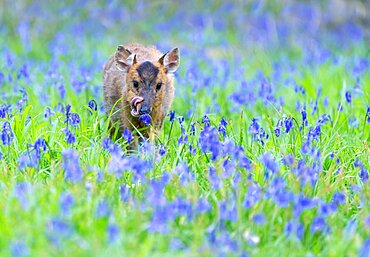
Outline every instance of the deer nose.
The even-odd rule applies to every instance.
[[[145,114],[149,114],[150,112],[150,107],[147,105],[145,104],[141,106],[139,113],[141,115]]]

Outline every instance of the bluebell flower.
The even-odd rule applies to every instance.
[[[262,213],[258,213],[254,215],[253,218],[253,222],[258,225],[262,225],[266,223],[266,216]]]
[[[367,107],[366,118],[367,116],[367,123],[370,123],[370,107]]]
[[[98,108],[95,100],[90,100],[88,103],[89,110],[88,108],[88,110],[91,116],[93,113],[93,111],[96,112]]]
[[[189,135],[192,136],[196,135],[195,134],[195,122],[192,122],[190,125]]]
[[[253,140],[261,143],[263,147],[265,144],[265,139],[266,141],[269,137],[269,136],[265,131],[258,123],[258,119],[254,118],[253,118],[248,130],[252,135]]]
[[[367,229],[370,230],[370,215],[367,215],[364,220],[364,224]]]
[[[14,195],[23,209],[28,209],[29,205],[30,196],[32,195],[33,191],[32,185],[26,182],[20,182],[15,185],[13,193],[14,193]]]
[[[352,101],[352,99],[351,92],[347,91],[345,92],[345,96],[347,103],[351,103]]]
[[[74,127],[78,126],[80,123],[80,118],[78,114],[76,113],[70,113],[69,118],[69,124]]]
[[[107,200],[104,199],[100,201],[99,202],[96,208],[95,216],[98,218],[105,218],[109,216],[111,212],[111,209],[107,201]]]
[[[308,126],[307,113],[305,108],[301,110],[302,120],[302,126]]]
[[[160,144],[159,147],[159,154],[162,156],[166,154],[166,149],[164,145],[162,144]]]
[[[195,156],[196,154],[196,150],[197,150],[191,143],[189,146],[189,151],[192,156]]]
[[[123,133],[123,137],[127,142],[129,144],[131,143],[134,137],[132,135],[131,131],[127,128],[126,127]]]
[[[278,120],[277,124],[276,125],[274,130],[276,137],[279,137],[281,133],[281,129],[283,124],[283,121],[282,120]]]
[[[46,107],[45,111],[44,112],[44,118],[46,119],[50,118],[50,117],[55,115],[55,112],[52,111],[50,107]]]
[[[48,227],[47,232],[49,240],[55,245],[58,246],[66,239],[68,239],[74,232],[73,228],[65,221],[59,218],[52,218],[48,223]]]
[[[1,136],[2,144],[4,145],[8,145],[12,144],[12,143],[14,136],[10,123],[7,121],[6,120],[3,124],[2,133],[1,131]]]
[[[202,119],[202,125],[203,123],[205,128],[210,126],[210,120],[208,116],[206,115],[204,115]]]
[[[221,179],[216,172],[215,168],[214,167],[210,167],[209,170],[209,181],[211,185],[212,189],[217,190],[221,188],[223,183]]]
[[[265,172],[265,177],[268,178],[270,173],[267,171],[269,171],[273,174],[275,174],[279,172],[280,168],[278,164],[276,162],[272,154],[268,152],[266,152],[266,153],[260,156],[259,159],[261,161],[265,168],[267,172]]]
[[[285,156],[282,160],[283,165],[292,167],[294,164],[295,160],[294,155],[293,157],[290,153],[289,155]]]
[[[346,201],[345,195],[341,192],[335,192],[332,197],[332,201],[336,206],[342,204],[344,204]]]
[[[64,215],[69,216],[70,214],[71,207],[72,207],[75,201],[73,196],[70,193],[64,192],[59,197],[60,206],[61,210]]]
[[[207,199],[201,198],[197,201],[196,205],[195,210],[196,208],[197,213],[205,213],[211,211],[212,208],[210,203],[209,203]]]
[[[364,241],[362,246],[359,251],[358,256],[359,257],[368,257],[370,256],[369,252],[370,254],[370,238],[369,238]]]
[[[166,115],[169,116],[169,120],[172,124],[175,118],[175,111],[172,110]]]
[[[122,186],[121,184],[120,191],[120,200],[124,202],[127,202],[129,200],[130,196],[130,189],[127,185],[123,184]]]
[[[63,161],[62,166],[65,172],[64,173],[64,178],[69,181],[72,182],[78,182],[82,180],[83,178],[83,172],[80,166],[79,156],[76,150],[72,149],[64,149],[62,153],[62,157]]]
[[[323,232],[327,229],[327,225],[325,219],[322,217],[319,216],[315,217],[311,225],[310,229],[311,233],[314,233],[319,231]]]
[[[64,129],[65,135],[65,137],[68,144],[74,144],[76,142],[76,138],[72,132],[67,128]]]
[[[146,126],[149,126],[151,123],[151,118],[149,114],[143,114],[145,115],[141,115],[139,118],[139,120],[143,122]]]
[[[29,256],[30,252],[28,247],[26,243],[22,240],[18,240],[16,241],[12,241],[10,244],[10,251],[12,256],[15,257],[22,257]]]
[[[285,234],[288,236],[294,236],[299,239],[302,240],[304,235],[304,227],[302,223],[297,219],[293,219],[289,221],[288,221],[285,228]]]
[[[254,205],[258,203],[258,202],[262,197],[262,191],[259,185],[255,183],[251,183],[253,184],[250,184],[245,195],[244,200],[242,206],[247,209],[250,208],[252,208]]]
[[[286,133],[289,133],[293,126],[293,120],[290,116],[289,118],[285,118],[284,120],[285,130]]]
[[[219,156],[220,155],[222,146],[219,140],[217,130],[213,127],[209,126],[205,126],[203,131],[200,132],[199,137],[199,142],[201,149],[203,153],[211,152],[212,154],[212,161],[216,160]]]
[[[107,231],[108,241],[109,243],[113,243],[117,242],[117,241],[119,237],[120,232],[119,228],[116,224],[110,223],[109,223],[107,227]]]

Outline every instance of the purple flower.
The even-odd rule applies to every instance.
[[[346,91],[345,96],[347,102],[350,103],[352,102],[352,98],[351,93],[352,92]]]
[[[312,234],[313,233],[318,232],[318,231],[325,232],[326,229],[327,231],[327,226],[324,218],[319,216],[317,217],[315,217],[312,223],[310,229]]]
[[[104,218],[109,216],[111,212],[110,206],[109,205],[107,201],[108,200],[102,199],[98,204],[96,208],[95,216],[98,218]]]
[[[210,126],[210,120],[208,116],[206,115],[204,115],[202,119],[202,125],[203,123],[205,128]]]
[[[216,190],[220,189],[222,185],[222,181],[221,179],[216,172],[215,168],[214,167],[210,167],[209,172],[209,181],[211,185],[211,187],[215,190]]]
[[[287,223],[285,228],[285,232],[287,236],[293,235],[302,240],[304,235],[304,227],[302,223],[298,220],[294,219]]]
[[[301,111],[302,119],[302,126],[308,126],[307,113],[305,108],[304,107]]]
[[[78,182],[82,180],[83,178],[83,172],[80,167],[79,156],[76,150],[72,149],[64,149],[62,153],[63,161],[62,166],[65,172],[64,173],[64,178],[69,181],[75,183],[73,182]]]
[[[149,126],[151,122],[151,118],[149,114],[143,114],[145,115],[141,115],[139,118],[139,120],[143,122],[146,126]]]
[[[367,107],[366,118],[367,116],[367,123],[370,123],[370,107]]]
[[[189,135],[192,136],[196,135],[195,134],[195,122],[192,122],[190,125]]]
[[[290,129],[291,130],[293,126],[293,120],[290,116],[289,118],[287,118],[284,120],[285,130],[286,133],[289,133]]]
[[[17,199],[19,202],[19,203],[23,209],[28,209],[29,205],[29,199],[32,194],[33,190],[31,184],[24,182],[20,182],[22,183],[17,183],[14,188],[14,195]]]
[[[78,114],[76,113],[71,113],[69,117],[69,124],[74,127],[78,126],[80,123],[80,118]]]
[[[364,241],[363,245],[359,251],[358,256],[359,257],[369,257],[370,249],[370,238],[369,238]]]
[[[219,140],[217,130],[213,127],[209,126],[205,126],[203,131],[200,132],[199,137],[199,142],[201,149],[203,153],[211,152],[212,154],[212,161],[216,160],[219,156],[221,151],[222,146]]]
[[[336,192],[333,194],[332,201],[336,206],[338,205],[343,204],[347,201],[346,200],[345,195],[341,192]]]
[[[259,142],[264,146],[265,142],[264,140],[266,140],[270,137],[269,136],[265,131],[258,123],[258,119],[254,118],[253,118],[248,130],[252,135],[253,140]]]
[[[166,154],[166,149],[164,145],[162,144],[160,144],[159,147],[159,154],[162,156]]]
[[[92,111],[96,112],[98,107],[97,106],[96,101],[94,100],[90,100],[88,103],[89,110],[88,110],[91,116],[93,113]]]
[[[127,142],[129,144],[132,142],[133,138],[131,131],[127,128],[126,127],[123,133],[123,137]],[[107,149],[106,147],[105,149]]]
[[[243,203],[243,207],[247,209],[250,208],[251,208],[262,198],[262,194],[260,186],[258,184],[252,183],[254,184],[250,184],[247,190]]]
[[[22,257],[29,256],[29,249],[25,242],[21,240],[19,240],[11,242],[10,247],[10,251],[13,257]]]
[[[10,123],[7,121],[6,120],[3,124],[3,128],[1,134],[1,138],[3,146],[4,145],[8,145],[12,144],[12,143],[14,136],[13,131],[12,131]]]
[[[114,243],[118,240],[119,236],[119,228],[116,224],[110,223],[107,228],[107,234],[109,243]]]
[[[262,213],[258,213],[254,215],[253,218],[253,222],[258,225],[262,225],[266,223],[266,216]]]
[[[259,159],[263,164],[267,171],[271,171],[274,174],[276,174],[280,169],[279,165],[277,164],[272,154],[268,152],[264,153],[266,154],[261,155]],[[266,171],[265,175],[267,178],[269,177],[269,173],[267,172]]]
[[[73,133],[69,130],[68,129],[68,128],[63,129],[65,130],[65,134],[66,140],[68,144],[72,144],[76,142],[76,139]]]
[[[56,114],[55,113],[55,112],[52,111],[50,107],[46,107],[45,111],[44,112],[44,118],[47,119]]]
[[[170,120],[169,120],[172,124],[174,122],[175,116],[175,111],[171,110],[167,115],[167,117],[168,115]]]
[[[130,196],[130,189],[127,185],[123,184],[122,186],[121,184],[120,191],[120,200],[124,202],[127,202],[129,200]]]
[[[74,199],[72,195],[69,193],[62,193],[59,198],[60,206],[61,209],[63,214],[67,216],[71,215],[70,214],[70,210],[74,203]]]

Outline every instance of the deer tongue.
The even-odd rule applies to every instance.
[[[144,98],[139,96],[135,96],[131,101],[131,109],[132,107],[131,114],[132,116],[137,117],[140,115],[139,113],[141,105],[144,100]]]

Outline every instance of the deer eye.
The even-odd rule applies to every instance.
[[[156,86],[156,90],[160,90],[162,85],[162,84],[160,81]]]
[[[138,81],[134,81],[136,80],[132,81],[134,88],[138,88],[139,86],[139,85]]]

